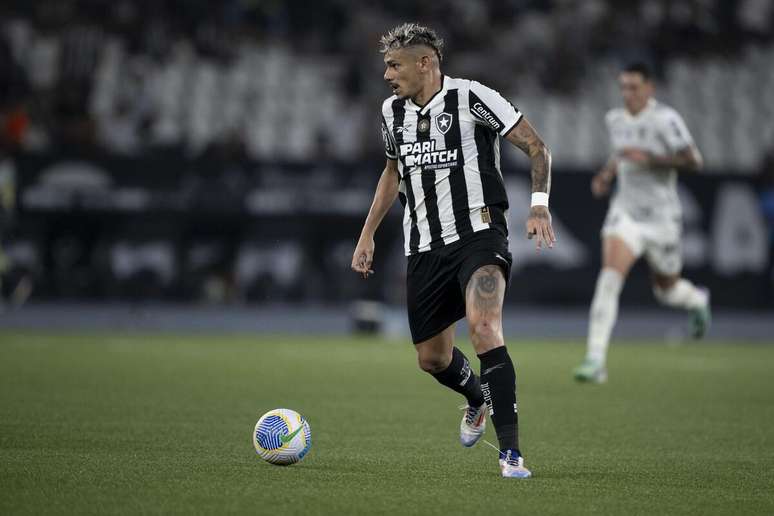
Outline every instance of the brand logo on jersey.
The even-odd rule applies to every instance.
[[[498,131],[501,129],[502,125],[494,115],[492,115],[490,111],[479,102],[475,102],[472,107],[474,112],[483,120],[490,124],[490,125],[494,130]]]
[[[436,127],[442,134],[446,134],[452,126],[453,115],[445,112],[441,113],[435,117]]]
[[[434,169],[449,168],[457,166],[458,154],[459,149],[451,149],[437,150],[437,144],[435,140],[401,144],[399,149],[404,161],[406,167],[422,166],[426,169]]]
[[[430,128],[430,123],[428,119],[420,119],[418,123],[418,130],[421,132],[428,132]]]

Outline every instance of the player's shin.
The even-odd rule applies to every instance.
[[[484,402],[480,381],[471,368],[468,360],[462,352],[455,346],[452,351],[452,359],[448,367],[443,372],[431,374],[438,382],[463,395],[471,407],[480,407]]]
[[[488,407],[490,418],[495,427],[501,451],[509,450],[519,450],[518,427],[518,418],[516,394],[516,378],[513,364],[505,346],[500,346],[478,355],[481,362],[481,384],[484,397]]]
[[[619,272],[611,268],[603,268],[599,274],[591,307],[587,346],[587,359],[601,365],[605,364],[610,337],[618,315],[619,298],[623,283],[623,278]]]

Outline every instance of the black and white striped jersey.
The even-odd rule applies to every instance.
[[[494,90],[474,81],[442,77],[442,88],[422,107],[408,99],[393,96],[385,100],[382,107],[382,130],[387,158],[397,160],[400,177],[399,196],[404,208],[403,220],[406,256],[438,248],[490,227],[499,227],[507,233],[507,217],[508,201],[500,167],[500,144],[498,135],[506,136],[518,123],[522,116],[518,109]]]

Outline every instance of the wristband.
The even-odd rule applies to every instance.
[[[548,207],[548,203],[549,197],[548,193],[542,192],[533,192],[531,195],[531,207],[538,206],[543,206]]]

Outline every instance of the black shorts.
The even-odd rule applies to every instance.
[[[422,342],[440,333],[455,322],[465,317],[465,292],[469,279],[478,268],[487,265],[498,265],[502,268],[507,285],[509,281],[512,262],[512,257],[508,249],[508,241],[502,232],[496,229],[488,229],[477,232],[463,240],[458,241],[437,249],[409,256],[407,270],[407,304],[409,325],[414,345]]]

